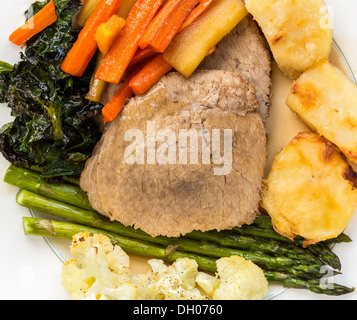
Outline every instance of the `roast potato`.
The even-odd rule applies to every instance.
[[[299,116],[309,127],[337,145],[347,158],[355,162],[357,162],[357,86],[339,69],[329,61],[325,60],[311,68],[307,71],[296,81],[292,84],[291,92],[288,97],[286,103],[292,111],[298,114]]]
[[[281,234],[291,239],[297,236],[304,237],[306,245],[333,238],[341,234],[356,211],[357,199],[357,173],[353,171],[346,158],[335,145],[318,134],[310,132],[302,132],[297,135],[276,157],[272,165],[271,170],[264,183],[261,205],[271,217],[275,230]]]
[[[332,35],[333,33],[326,5],[323,0],[245,0],[247,10],[251,13],[260,26],[269,44],[274,57],[278,65],[284,74],[295,79],[303,72],[315,63],[321,60],[329,57],[332,45]]]

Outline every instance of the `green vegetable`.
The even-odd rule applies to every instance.
[[[268,281],[272,281],[279,282],[285,287],[290,288],[295,288],[306,289],[317,294],[324,294],[328,295],[337,296],[343,295],[354,292],[355,288],[349,288],[345,286],[337,284],[330,284],[330,286],[322,286],[319,280],[309,280],[301,279],[296,277],[292,277],[288,275],[281,272],[265,271],[264,274]]]
[[[255,222],[253,226],[244,226],[237,228],[233,228],[234,232],[238,233],[240,235],[244,235],[254,237],[259,237],[269,239],[272,241],[277,241],[287,243],[294,244],[301,247],[303,246],[303,239],[296,238],[294,242],[287,238],[281,235],[274,231],[271,221],[269,217],[260,216]],[[335,269],[340,270],[341,268],[341,264],[339,258],[331,250],[328,246],[329,243],[350,242],[351,240],[347,235],[341,234],[340,236],[334,239],[330,239],[329,241],[308,245],[306,249],[314,255],[319,257],[322,262],[327,264],[331,266]]]
[[[271,255],[282,256],[298,261],[309,264],[320,263],[318,259],[307,251],[295,245],[282,243],[272,240],[267,240],[263,238],[255,238],[236,234],[229,231],[224,231],[216,232],[218,231],[200,232],[196,231],[186,235],[186,237],[194,239],[212,242],[222,246],[243,249],[251,251],[260,251]]]
[[[93,211],[82,209],[75,206],[66,204],[59,201],[44,197],[26,190],[21,190],[18,194],[16,198],[17,203],[23,206],[84,225],[115,233],[125,237],[138,239],[152,243],[168,246],[178,251],[184,251],[217,258],[238,255],[252,261],[265,270],[284,271],[293,275],[308,279],[314,279],[321,278],[323,275],[320,271],[323,266],[317,258],[313,261],[301,261],[297,259],[278,256],[271,256],[260,251],[252,251],[249,246],[245,247],[245,251],[217,245],[211,242],[199,240],[200,241],[192,240],[187,237],[171,238],[162,236],[152,237],[144,232],[130,227],[125,227],[120,223],[115,221],[111,221],[105,217]],[[224,234],[222,238],[224,242]],[[204,232],[202,236],[204,239]]]
[[[108,237],[113,244],[118,245],[126,252],[152,258],[161,259],[168,262],[173,262],[180,258],[187,257],[196,260],[200,268],[203,270],[214,272],[216,270],[215,259],[203,256],[172,250],[162,246],[147,242],[122,236],[120,235],[93,228],[86,226],[70,223],[61,222],[50,220],[23,217],[23,224],[25,235],[38,235],[48,237],[54,237],[67,239],[71,239],[76,234],[82,232],[89,232],[91,235],[96,234],[102,234]]]
[[[66,203],[72,204],[88,210],[92,210],[91,204],[89,202],[86,193],[81,190],[79,186],[67,183],[61,183],[55,182],[49,183],[38,174],[34,172],[21,168],[11,165],[6,172],[4,176],[4,182],[11,184],[35,193],[41,195]]]
[[[13,66],[5,62],[1,61],[0,62],[0,74],[5,74],[9,73],[13,70]]]
[[[4,181],[24,189],[18,193],[16,200],[20,205],[53,215],[81,225],[80,228],[93,228],[98,233],[109,233],[114,236],[119,236],[146,244],[144,248],[147,254],[152,253],[146,246],[151,243],[155,249],[160,248],[159,252],[155,252],[151,255],[130,251],[134,249],[127,248],[127,252],[135,253],[154,258],[158,257],[167,261],[175,261],[168,259],[178,256],[188,256],[199,261],[202,270],[210,271],[213,263],[217,258],[234,255],[239,255],[254,262],[261,267],[270,281],[277,281],[288,287],[297,287],[301,286],[315,292],[321,291],[316,281],[325,275],[321,271],[323,265],[319,256],[320,252],[315,255],[286,238],[286,242],[265,240],[265,238],[244,236],[228,231],[194,232],[178,238],[171,238],[163,236],[153,237],[138,229],[127,227],[116,221],[112,221],[96,212],[91,208],[85,193],[81,192],[77,200],[76,194],[80,189],[76,186],[54,182],[47,182],[37,174],[28,170],[10,166],[5,175]],[[265,230],[274,233],[269,216],[262,216],[257,218],[253,226],[247,226],[243,228],[259,228],[258,225],[265,224]],[[59,226],[62,233],[64,225],[41,222],[41,230],[33,231],[25,231],[29,234],[47,235],[54,225]],[[329,293],[324,290],[319,293],[334,294],[339,290],[347,293],[349,289],[337,285],[333,291]],[[69,234],[61,235],[55,230],[52,236],[70,238]],[[80,227],[74,224],[70,224],[71,229]],[[46,225],[51,227],[43,230]]]
[[[44,177],[78,176],[83,169],[85,161],[89,158],[95,145],[102,135],[93,117],[101,112],[102,105],[85,99],[89,86],[94,62],[83,77],[75,78],[63,72],[60,67],[61,63],[70,49],[78,34],[78,30],[74,30],[72,24],[73,15],[77,12],[80,5],[80,0],[55,0],[58,19],[55,23],[28,41],[25,50],[20,55],[21,60],[13,67],[12,71],[0,72],[0,101],[7,103],[15,120],[0,129],[0,150],[6,159],[14,165],[22,167],[35,167],[40,170]],[[25,15],[29,18],[44,6],[48,1],[34,3]]]
[[[93,210],[85,192],[84,192],[77,186],[64,183],[49,183],[39,175],[31,171],[11,165],[6,172],[4,178],[5,182],[34,193],[27,192],[23,190],[19,194],[17,198],[19,203],[28,207],[41,211],[45,211],[56,216],[60,215],[65,218],[79,223],[101,228],[130,237],[141,237],[142,240],[153,241],[152,237],[141,231],[131,228],[127,228],[117,222],[111,222],[103,216],[97,213],[87,212],[86,210]],[[249,251],[259,251],[271,255],[281,256],[293,259],[305,264],[319,264],[320,262],[318,258],[307,251],[292,244],[287,244],[261,238],[255,239],[251,237],[241,236],[228,231],[224,232],[211,231],[209,232],[191,232],[184,237],[203,241],[212,242],[224,247],[236,248]],[[158,237],[153,240],[159,244],[169,245],[178,245],[171,240],[165,237]],[[62,202],[73,206],[64,207]],[[62,203],[58,203],[47,198],[60,201]],[[40,194],[46,198],[40,197]],[[181,245],[182,250],[185,247]]]
[[[216,259],[204,255],[178,251],[148,242],[132,239],[98,229],[71,223],[61,222],[51,220],[23,217],[23,227],[26,235],[32,235],[48,237],[54,237],[67,239],[71,239],[76,234],[80,232],[89,232],[91,235],[96,234],[102,234],[108,237],[113,244],[121,246],[124,251],[146,257],[161,259],[165,261],[172,262],[180,258],[186,257],[196,260],[201,270],[214,273],[216,270]],[[286,287],[295,288],[303,288],[319,294],[335,295],[334,296],[347,294],[353,292],[355,288],[350,288],[336,284],[332,284],[331,287],[322,287],[319,280],[308,280],[299,278],[283,272],[278,271],[262,270],[269,281],[281,283]]]

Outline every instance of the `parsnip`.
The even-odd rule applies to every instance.
[[[175,69],[186,77],[190,77],[205,57],[215,48],[216,44],[236,26],[247,14],[243,0],[216,0],[207,11],[191,25],[176,36],[166,51],[164,55],[165,60],[175,68]]]

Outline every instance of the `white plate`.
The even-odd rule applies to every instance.
[[[70,258],[68,247],[70,242],[67,240],[47,239],[23,236],[21,217],[31,215],[27,209],[19,206],[14,201],[18,189],[0,182],[0,198],[2,206],[0,228],[0,240],[2,244],[0,271],[0,299],[70,299],[69,295],[61,285],[61,269],[63,261]],[[334,31],[335,45],[330,59],[340,67],[355,81],[355,76],[357,69],[357,61],[353,58],[357,51],[357,33],[357,24],[352,13],[357,11],[357,3],[353,0],[328,0],[327,3],[334,22]],[[285,100],[291,85],[291,81],[283,77],[275,65],[273,76],[273,104],[270,117],[267,121],[266,125],[269,135],[268,154],[269,152],[267,171],[273,158],[278,150],[284,147],[297,132],[308,129],[285,105]],[[24,22],[23,13],[34,0],[15,0],[17,1],[3,3],[0,18],[0,59],[12,63],[18,62],[18,49],[7,41],[10,32]],[[357,248],[352,244],[338,244],[333,249],[340,257],[342,264],[342,275],[335,278],[338,283],[350,286],[357,286],[357,276],[354,270],[357,266],[357,261],[354,253]],[[340,297],[331,297],[313,294],[306,290],[284,289],[278,285],[271,285],[267,299],[357,299],[356,293]],[[145,258],[134,256],[133,261],[133,272],[141,272],[147,269]],[[2,107],[0,111],[0,125],[11,121],[8,108]],[[357,240],[356,218],[348,226],[346,233]],[[9,164],[0,156],[0,173],[2,177]],[[347,60],[337,44],[341,46]],[[348,67],[347,59],[350,63]]]

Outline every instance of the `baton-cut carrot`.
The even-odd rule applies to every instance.
[[[179,31],[184,22],[189,15],[199,2],[199,0],[183,0],[179,6],[170,16],[165,23],[160,29],[153,39],[148,44],[154,51],[159,53],[163,53],[169,45],[174,37]]]
[[[153,39],[154,39],[158,32],[164,25],[168,19],[183,1],[184,0],[168,0],[162,8],[157,14],[151,22],[139,42],[139,46],[141,49],[145,49]]]
[[[184,22],[179,31],[180,32],[186,28],[199,18],[205,11],[214,1],[215,0],[203,0],[198,4],[200,5],[196,6]]]
[[[77,40],[67,55],[61,66],[62,70],[67,73],[74,76],[82,76],[89,63],[93,57],[97,49],[97,43],[95,39],[95,33],[100,25],[108,20],[111,16],[117,12],[123,1],[124,0],[100,0],[92,14],[85,24],[79,35]]]
[[[172,69],[172,66],[166,62],[163,58],[163,54],[160,54],[145,65],[138,74],[133,77],[130,82],[129,85],[133,92],[138,95],[144,94],[146,92],[155,84],[166,74]]]
[[[126,79],[120,86],[114,95],[111,99],[102,109],[102,113],[104,122],[109,122],[115,119],[116,115],[117,116],[124,106],[127,100],[131,98],[133,96],[133,92],[129,85],[129,83],[130,79]]]
[[[162,0],[138,0],[134,5],[130,12],[125,25],[106,56],[104,58],[96,74],[96,77],[101,80],[111,83],[119,83],[130,62],[138,49],[139,48],[138,43],[149,24],[152,20],[162,4]]]
[[[55,7],[53,0],[51,0],[48,4],[32,17],[25,22],[21,27],[16,30],[10,35],[9,40],[15,44],[20,46],[24,44],[31,38],[55,22],[56,22],[57,18]]]
[[[146,47],[148,48],[142,49],[139,48],[132,59],[128,67],[131,68],[136,66],[140,63],[151,58],[152,58],[157,55],[150,47]]]
[[[140,65],[132,71],[126,78],[124,82],[120,84],[120,85],[116,92],[110,100],[102,109],[103,120],[106,122],[109,122],[115,119],[115,118],[120,112],[126,103],[134,94],[132,90],[129,85],[132,78],[135,77],[142,68],[142,66]]]

